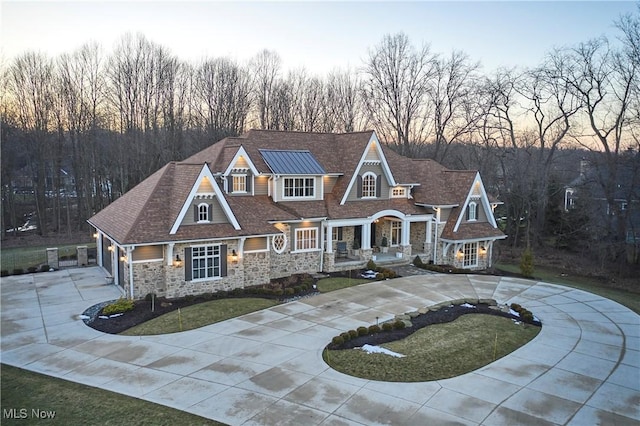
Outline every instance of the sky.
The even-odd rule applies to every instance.
[[[108,53],[124,33],[142,33],[149,39],[167,48],[178,57],[195,64],[205,58],[227,56],[243,63],[263,49],[275,50],[281,57],[285,69],[305,68],[312,74],[322,75],[336,68],[356,68],[362,65],[370,48],[379,43],[385,34],[406,33],[414,45],[429,44],[433,52],[448,55],[454,50],[462,50],[489,71],[499,67],[536,66],[552,48],[571,45],[604,35],[614,39],[617,33],[613,23],[622,13],[638,12],[638,2],[592,1],[588,2],[524,1],[455,1],[373,2],[247,1],[223,2],[202,0],[193,2],[151,1],[0,1],[0,55],[4,61],[28,51],[40,51],[52,56],[72,51],[89,41],[98,41]]]

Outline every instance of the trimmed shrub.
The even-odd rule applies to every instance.
[[[406,325],[405,325],[404,321],[400,320],[396,320],[393,324],[393,328],[396,329],[404,329]]]
[[[389,331],[393,330],[393,324],[388,322],[386,322],[382,324],[382,330],[385,331]]]
[[[518,304],[514,303],[513,302],[510,306],[511,309],[517,312],[520,312],[522,310],[522,306]]]
[[[377,266],[373,260],[369,260],[366,266],[366,269],[370,270],[375,271],[377,270]]]
[[[529,311],[528,311],[521,313],[521,317],[524,322],[528,322],[529,323],[533,322],[534,316],[533,318],[533,314]]]
[[[284,291],[284,295],[285,295],[289,296],[294,295],[295,292],[293,288],[286,288]]]
[[[357,328],[357,332],[359,336],[365,336],[369,334],[368,329],[367,327],[362,326]]]
[[[15,275],[22,275],[24,272],[25,271],[21,268],[16,268],[14,269],[12,274]]]
[[[34,273],[38,271],[38,268],[35,266],[31,266],[27,268],[27,271],[30,273]]]
[[[368,327],[368,333],[371,334],[379,333],[381,330],[379,326],[377,325],[372,325]]]
[[[417,254],[413,261],[412,264],[418,267],[423,267],[424,265],[424,264],[421,259]]]
[[[1,270],[0,272],[0,276],[4,277],[9,275],[9,271],[7,270]]]
[[[102,311],[103,315],[110,315],[119,313],[123,313],[134,309],[134,301],[124,298],[120,298],[115,302],[104,307]]]
[[[46,265],[41,265],[40,270],[40,272],[47,272],[51,269],[49,265],[45,264]]]
[[[358,337],[358,333],[357,331],[352,329],[353,330],[349,330],[348,333],[352,339]]]
[[[340,334],[340,338],[341,336],[345,342],[351,340],[351,337],[349,333],[348,332],[344,332]]]
[[[379,272],[376,275],[376,280],[383,280],[384,278],[384,274]]]
[[[220,290],[214,293],[214,297],[218,298],[219,299],[225,298],[228,296],[228,292],[225,290]]]
[[[305,288],[307,289],[311,288],[314,283],[314,279],[312,277],[308,277],[303,279],[302,284],[307,287]]]
[[[233,288],[229,293],[233,296],[240,296],[245,295],[245,289],[243,288]]]
[[[344,341],[343,337],[339,336],[335,336],[334,338],[333,336],[332,343],[333,345],[338,346],[342,345],[344,342]]]
[[[279,297],[283,295],[284,293],[285,292],[281,289],[275,289],[273,292],[274,295]]]

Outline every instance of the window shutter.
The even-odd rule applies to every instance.
[[[198,222],[198,206],[196,205],[193,206],[194,219],[194,223]]]
[[[376,179],[376,197],[381,197],[381,184],[382,176],[380,175],[378,175]]]
[[[468,205],[467,209],[467,213],[466,218],[468,222],[471,218],[471,205]]]
[[[213,219],[213,204],[209,204],[208,206],[208,210],[207,212],[208,216],[208,220],[210,223]]]
[[[220,248],[220,276],[222,277],[226,277],[227,275],[227,245],[221,245]]]
[[[191,247],[187,247],[186,249],[185,247],[184,257],[185,257],[184,261],[185,273],[185,281],[191,281],[192,279],[192,262],[191,260],[192,256],[192,251]]]
[[[337,233],[338,231],[338,239],[340,242],[343,238],[343,231],[342,227],[339,227]]]
[[[359,175],[357,177],[357,198],[362,198],[362,177],[363,176]]]
[[[247,193],[251,193],[252,191],[252,179],[253,175],[250,173],[249,172],[246,176],[246,191]]]

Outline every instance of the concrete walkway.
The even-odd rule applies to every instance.
[[[367,284],[278,306],[196,330],[170,335],[135,337],[107,335],[90,329],[78,317],[88,306],[120,296],[116,287],[106,285],[103,273],[96,267],[2,278],[1,285],[1,362],[11,365],[151,401],[233,425],[358,425],[363,424],[424,425],[431,424],[494,425],[559,424],[582,425],[640,425],[640,316],[612,301],[586,292],[550,284],[501,277],[425,275]],[[502,303],[520,302],[543,321],[542,331],[530,344],[481,369],[457,378],[422,383],[389,383],[358,379],[333,371],[322,360],[322,350],[332,337],[343,331],[437,303],[462,297],[493,298]]]

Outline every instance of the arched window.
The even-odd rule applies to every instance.
[[[476,221],[477,219],[477,203],[475,202],[470,202],[468,206],[467,215],[467,220],[470,221]]]
[[[376,184],[377,176],[371,172],[367,172],[362,179],[362,198],[376,198]]]
[[[209,220],[209,205],[205,203],[202,203],[198,205],[198,222],[208,222]]]

